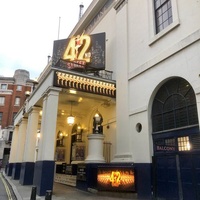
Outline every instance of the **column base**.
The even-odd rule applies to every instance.
[[[11,163],[7,164],[5,173],[6,173],[7,176],[12,176],[13,164],[15,163]]]
[[[47,190],[53,190],[53,183],[54,173],[55,161],[37,161],[35,164],[34,172],[33,183],[37,188],[37,195],[41,196],[45,196]]]
[[[138,199],[152,199],[152,164],[150,163],[134,163],[136,174],[137,193]]]
[[[20,176],[21,167],[21,163],[14,163],[13,166],[12,175],[12,179],[15,180],[19,180]]]
[[[34,162],[25,162],[23,163],[22,163],[21,167],[20,178],[19,183],[22,185],[32,185],[33,183],[34,168],[35,164]]]

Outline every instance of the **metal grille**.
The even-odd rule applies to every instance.
[[[178,150],[181,151],[190,151],[191,147],[190,143],[189,138],[188,136],[184,137],[179,137],[178,140]]]
[[[194,134],[196,135],[191,135],[190,139],[191,141],[193,151],[194,150],[200,150],[200,134]]]
[[[168,81],[161,87],[157,93],[153,102],[152,110],[152,114],[153,132],[158,132],[166,130],[175,129],[192,125],[194,125],[198,124],[198,119],[196,103],[195,95],[193,90],[191,86],[186,80],[179,78],[175,78]]]

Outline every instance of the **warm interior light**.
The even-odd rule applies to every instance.
[[[70,89],[69,92],[71,94],[76,94],[78,92],[76,90],[72,89]]]
[[[67,122],[70,126],[74,124],[75,118],[73,116],[69,116],[68,118],[67,116]]]
[[[63,133],[60,131],[59,130],[60,134],[59,132],[59,137],[63,137]]]
[[[70,115],[71,116],[67,117],[67,122],[70,126],[74,124],[75,118],[72,114],[72,101],[71,104],[71,108]]]
[[[26,96],[30,96],[30,91],[26,91],[25,94]]]
[[[96,122],[99,123],[101,119],[100,115],[97,113],[96,113],[94,117],[95,117]]]
[[[79,131],[81,128],[81,126],[79,124],[77,128],[78,128]]]
[[[38,130],[37,133],[37,138],[40,138],[40,130]]]
[[[78,100],[79,103],[82,102],[83,98],[81,96]]]

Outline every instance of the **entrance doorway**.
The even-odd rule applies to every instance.
[[[192,88],[188,82],[181,78],[175,78],[166,82],[158,91],[153,102],[152,113],[153,133],[152,133],[154,149],[153,164],[153,181],[154,179],[153,187],[155,199],[162,200],[195,200],[200,199],[200,176],[199,178],[200,170],[200,137],[197,111],[195,94]]]

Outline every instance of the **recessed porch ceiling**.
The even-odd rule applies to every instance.
[[[88,113],[92,111],[93,110],[97,109],[102,106],[105,108],[115,104],[115,99],[110,97],[103,96],[90,93],[83,92],[77,91],[77,93],[75,94],[70,94],[69,89],[62,89],[62,90],[59,95],[58,116],[58,121],[61,120],[65,119],[70,115],[71,109],[71,104],[72,106],[72,115],[79,119],[80,120],[88,115]]]

